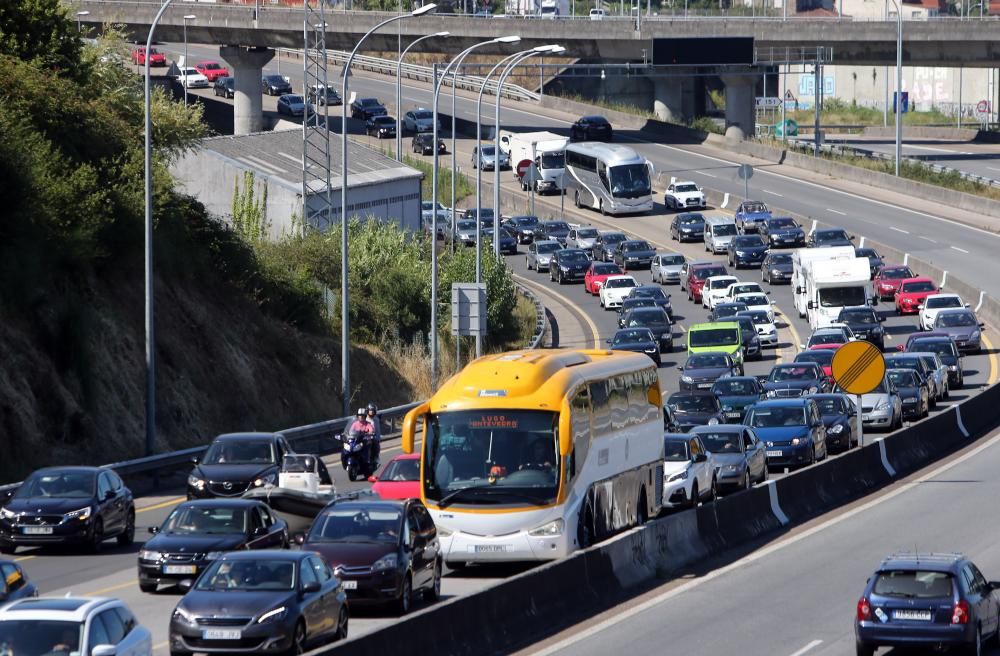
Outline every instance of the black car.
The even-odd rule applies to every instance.
[[[563,249],[553,254],[549,268],[551,282],[557,282],[561,285],[573,281],[582,282],[590,263],[589,253],[581,249]]]
[[[767,245],[758,234],[751,235],[741,235],[732,238],[727,247],[728,257],[730,265],[737,269],[743,266],[753,267],[761,265],[767,253]]]
[[[836,323],[842,323],[848,326],[858,339],[869,341],[881,350],[885,349],[885,333],[882,323],[884,319],[869,305],[844,307],[839,313]]]
[[[712,311],[708,316],[709,322],[716,322],[729,319],[730,317],[734,317],[740,312],[748,311],[748,306],[742,302],[719,302],[713,307]]]
[[[262,77],[262,89],[265,94],[271,96],[278,96],[293,93],[292,85],[282,75],[271,75],[266,75]]]
[[[616,350],[643,353],[647,354],[659,367],[661,360],[659,342],[650,329],[646,328],[627,328],[618,330],[612,338],[605,340],[612,350]]]
[[[658,307],[650,307],[648,308],[636,308],[628,311],[623,318],[623,328],[646,328],[652,331],[662,353],[673,351],[672,325],[669,317],[663,309]]]
[[[704,390],[709,392],[717,380],[729,376],[742,375],[741,371],[728,354],[720,352],[691,353],[684,364],[677,367],[681,374],[679,385],[680,391]]]
[[[829,381],[820,365],[814,362],[794,362],[775,365],[763,384],[766,397],[779,399],[799,397],[812,394],[829,392]]]
[[[611,125],[605,117],[596,115],[582,117],[572,124],[570,131],[570,141],[598,141],[611,142],[613,130]]]
[[[840,228],[830,228],[826,229],[817,229],[810,234],[808,240],[808,247],[814,247],[853,246],[853,242],[854,236],[849,234],[844,230]]]
[[[176,583],[184,579],[194,579],[212,562],[229,551],[284,548],[289,545],[288,527],[284,521],[274,516],[270,508],[260,501],[244,499],[212,499],[187,501],[176,506],[160,527],[150,527],[149,532],[154,536],[144,544],[138,555],[138,573],[139,587],[142,592],[155,592],[159,584]]]
[[[674,393],[667,399],[667,405],[673,414],[674,420],[680,430],[685,432],[698,425],[714,425],[723,423],[723,412],[718,398],[711,392],[707,390],[701,391],[683,391]]]
[[[235,433],[219,435],[209,447],[203,458],[194,460],[194,467],[187,479],[187,499],[222,497],[239,497],[250,488],[277,484],[278,472],[284,455],[293,452],[282,435],[273,433]]]
[[[135,511],[133,495],[113,469],[98,467],[50,467],[35,471],[10,495],[0,510],[0,553],[14,553],[19,546],[75,545],[83,547],[92,552],[98,551],[106,539],[115,538],[120,546],[133,544],[135,529]]]
[[[6,560],[0,560],[0,605],[21,599],[38,596],[38,591],[35,585],[31,583],[23,569],[18,563]]]
[[[564,247],[566,246],[566,240],[569,234],[570,229],[567,222],[560,220],[545,221],[540,223],[540,238],[557,241]]]
[[[613,260],[622,269],[623,273],[628,273],[629,269],[649,269],[653,258],[656,254],[655,250],[649,243],[644,240],[627,240],[620,243],[614,252]]]
[[[615,252],[619,243],[626,241],[628,238],[623,232],[616,232],[602,231],[595,240],[593,248],[593,260],[599,261],[609,262],[613,260]]]
[[[948,335],[935,335],[916,333],[907,340],[906,351],[917,352],[930,352],[937,353],[943,363],[948,369],[948,380],[950,389],[958,389],[964,386],[964,371],[961,356],[953,340]]]
[[[474,220],[481,219],[485,228],[487,221],[491,228],[494,217],[494,212],[492,208],[482,207],[478,211],[474,208],[469,208],[464,211],[462,218],[466,220]]]
[[[414,595],[421,594],[431,600],[439,599],[443,562],[437,529],[428,511],[419,499],[395,500],[349,498],[332,502],[319,513],[306,536],[297,536],[296,541],[301,542],[303,551],[317,552],[338,575],[351,603],[392,603],[400,613],[408,612]]]
[[[762,360],[762,346],[758,334],[756,325],[751,317],[747,316],[741,316],[737,313],[722,320],[727,321],[734,321],[738,323],[740,327],[742,343],[746,360]],[[737,302],[731,305],[739,305]]]
[[[759,224],[758,229],[761,236],[770,247],[801,247],[806,245],[806,238],[805,233],[799,224],[792,217],[773,217]]]
[[[174,609],[169,623],[169,649],[172,654],[188,654],[222,649],[227,653],[268,653],[301,654],[321,644],[347,637],[349,617],[346,591],[341,581],[319,555],[310,551],[263,550],[227,553],[213,562],[194,583],[190,578],[181,582],[181,588],[187,592]]]
[[[517,253],[518,239],[515,232],[506,226],[500,226],[498,231],[499,243],[499,250],[501,254],[516,255]],[[491,230],[486,236],[488,240],[492,240],[493,234]]]
[[[631,290],[625,299],[634,298],[649,298],[653,300],[657,306],[663,309],[667,313],[671,320],[673,320],[673,308],[670,300],[671,295],[665,293],[660,285],[639,285]]]
[[[365,130],[367,136],[373,136],[379,139],[392,137],[396,137],[396,122],[394,118],[386,115],[381,115],[377,116],[373,116],[366,121]]]
[[[705,219],[703,215],[699,213],[683,213],[675,215],[672,219],[669,230],[672,239],[679,242],[692,241],[703,241],[704,237],[705,223]]]
[[[520,215],[510,217],[504,221],[514,231],[520,243],[524,244],[531,243],[539,229],[540,222],[537,216],[529,215]]]
[[[433,133],[425,133],[414,134],[411,143],[412,152],[424,155],[434,155],[434,138]],[[438,138],[438,154],[445,154],[447,150],[444,140]]]
[[[357,118],[365,120],[377,116],[384,116],[388,114],[386,107],[376,98],[366,97],[359,97],[354,100],[350,106],[352,118]]]
[[[786,252],[769,252],[765,257],[761,265],[761,280],[773,285],[777,283],[791,283],[793,270],[792,255]]]
[[[213,85],[213,89],[215,97],[234,98],[235,92],[235,78],[230,76],[224,76],[216,79]]]
[[[711,390],[719,399],[722,406],[725,422],[730,423],[740,423],[747,409],[755,403],[763,398],[764,394],[763,388],[757,378],[753,376],[730,376],[732,377],[721,378],[714,383]]]
[[[873,248],[867,247],[855,247],[855,256],[859,258],[864,258],[868,259],[870,267],[871,276],[872,280],[878,271],[885,263],[883,257]]]
[[[827,434],[826,440],[827,448],[833,451],[842,452],[850,449],[858,445],[858,436],[854,431],[857,413],[855,405],[847,395],[839,393],[810,394],[808,398],[815,401],[820,412]]]
[[[617,324],[619,328],[625,328],[625,315],[635,308],[652,308],[657,307],[656,300],[648,297],[627,297],[622,300],[622,304],[617,310]]]
[[[921,378],[917,372],[911,369],[886,369],[886,375],[896,387],[897,393],[901,400],[903,419],[914,421],[928,416],[930,407],[930,391],[927,381]]]

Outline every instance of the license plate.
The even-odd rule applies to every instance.
[[[726,412],[725,415],[728,418],[740,418],[742,417],[742,413],[733,411],[734,412]]]
[[[346,590],[356,590],[358,586],[358,582],[351,580],[341,580],[342,587]]]
[[[196,565],[164,565],[163,570],[164,574],[195,574],[197,570]]]
[[[508,544],[498,544],[496,545],[475,545],[469,549],[475,553],[504,553],[512,550],[512,545]]]
[[[931,610],[914,610],[902,609],[900,610],[894,610],[893,615],[894,619],[902,620],[931,621]]]
[[[26,535],[50,535],[54,532],[52,527],[22,527],[22,533]]]
[[[700,383],[696,386],[700,389],[705,389],[710,388],[712,387],[712,383]]]
[[[782,457],[783,453],[780,451],[774,451],[768,450],[770,451],[766,451],[766,455],[769,457]]]
[[[239,629],[208,629],[203,630],[202,637],[205,640],[240,640],[242,637],[242,631]]]

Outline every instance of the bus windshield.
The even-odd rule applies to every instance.
[[[501,409],[497,410],[473,410],[444,412],[430,417],[427,441],[424,448],[423,486],[426,498],[443,506],[455,503],[478,505],[545,505],[555,502],[559,481],[559,463],[557,439],[558,412]]]
[[[640,198],[651,194],[649,175],[649,168],[644,164],[631,164],[609,167],[612,197],[620,198]]]

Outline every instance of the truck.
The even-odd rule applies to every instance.
[[[826,327],[837,321],[842,308],[853,306],[871,305],[872,293],[870,282],[870,267],[867,258],[855,258],[815,260],[806,269],[806,304],[809,321],[812,330]]]
[[[569,16],[569,0],[541,0],[541,10],[540,14],[542,18],[554,18]]]
[[[506,15],[529,16],[538,16],[541,12],[541,0],[507,0],[505,8]]]
[[[816,248],[798,248],[793,253],[792,262],[793,266],[791,283],[794,301],[799,317],[803,318],[807,316],[806,277],[806,270],[814,260],[852,259],[856,256],[853,247],[844,246],[842,247]]]
[[[569,142],[568,138],[547,131],[524,133],[500,131],[500,149],[509,154],[513,175],[525,192],[533,187],[537,193],[552,192],[561,192],[565,158],[565,149]],[[518,164],[525,160],[534,162],[525,175],[519,175]]]

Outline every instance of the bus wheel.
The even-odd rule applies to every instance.
[[[607,214],[603,205],[603,201],[602,199],[599,203],[599,210],[602,216],[606,216]]]
[[[640,490],[640,494],[637,505],[636,526],[644,526],[648,520],[648,514],[645,489],[644,488]]]
[[[578,190],[574,192],[574,202],[575,206],[577,209],[581,209],[581,205],[579,196],[579,192]]]
[[[581,511],[578,523],[577,532],[577,541],[580,549],[585,549],[594,544],[594,528],[593,515],[588,503]]]

